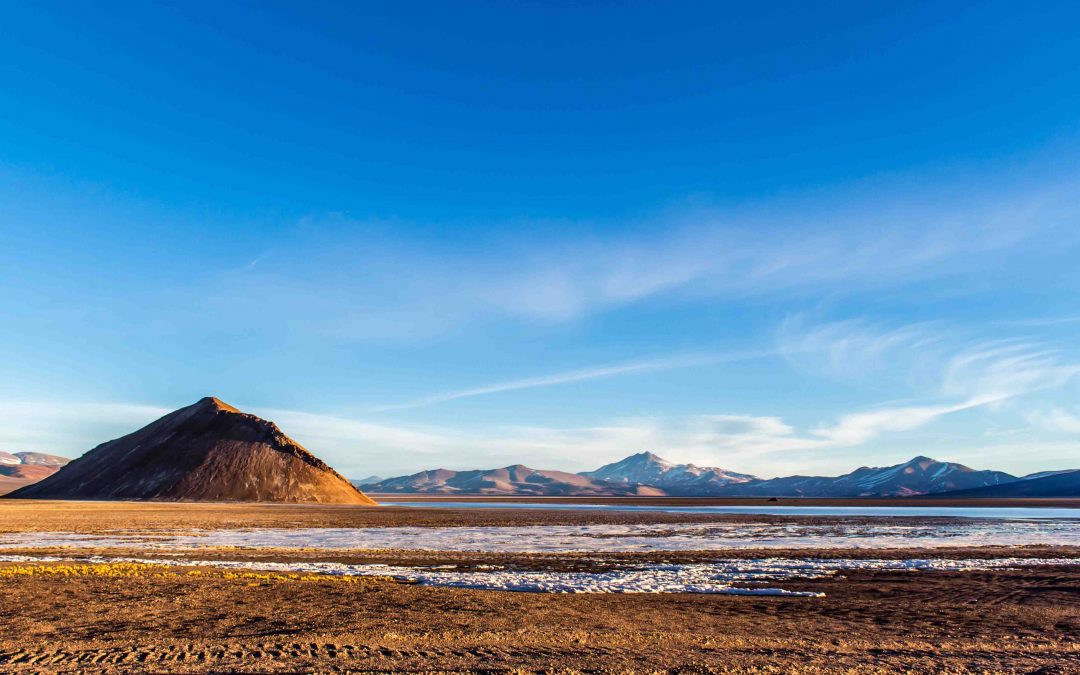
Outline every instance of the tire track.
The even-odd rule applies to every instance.
[[[482,663],[510,662],[525,659],[587,658],[592,653],[599,657],[611,657],[622,651],[609,648],[567,648],[515,646],[511,649],[496,647],[460,647],[449,649],[428,646],[418,649],[404,649],[379,646],[333,643],[268,642],[252,644],[227,644],[203,646],[191,644],[133,648],[43,649],[18,648],[0,651],[0,666],[18,669],[90,667],[103,668],[110,666],[139,668],[157,665],[183,664],[193,667],[212,667],[216,664],[271,662],[278,664],[291,661],[326,663],[330,662],[395,661],[416,661],[429,662],[470,660]]]

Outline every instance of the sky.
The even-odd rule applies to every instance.
[[[1017,473],[1080,467],[1080,79],[1080,6],[1069,2],[751,3],[539,2],[399,3],[42,3],[0,7],[0,450],[77,455],[209,394],[263,416],[349,477],[511,465],[583,471],[637,452],[760,475],[827,474],[898,463],[919,455]]]

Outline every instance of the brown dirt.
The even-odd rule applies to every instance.
[[[21,464],[17,465],[0,465],[0,495],[7,494],[15,490],[39,481],[55,473],[58,467],[53,466],[29,464]]]
[[[823,599],[679,595],[553,595],[429,588],[382,581],[355,585],[332,582],[280,581],[174,576],[157,578],[41,577],[0,578],[0,669],[5,671],[260,672],[523,670],[757,672],[1021,672],[1068,673],[1080,670],[1080,570],[1073,568],[1034,568],[1012,571],[953,573],[851,573],[847,578],[786,584],[793,589],[826,591]]]

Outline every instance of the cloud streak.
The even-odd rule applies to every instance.
[[[793,359],[797,349],[826,374],[839,354],[890,369],[906,370],[915,361],[937,376],[920,378],[912,402],[851,411],[815,425],[796,425],[779,416],[724,412],[674,416],[663,415],[610,419],[594,425],[572,427],[492,425],[481,430],[381,424],[368,420],[291,410],[254,408],[253,412],[279,423],[282,429],[348,475],[398,473],[445,466],[458,469],[484,468],[522,462],[542,468],[585,470],[647,448],[675,460],[715,465],[766,476],[808,470],[842,471],[852,468],[842,449],[859,448],[928,426],[945,417],[985,408],[999,409],[1022,397],[1065,385],[1080,377],[1080,367],[1044,345],[1016,340],[957,345],[947,330],[935,335],[925,327],[874,328],[857,321],[806,327],[810,340],[790,340],[785,355]],[[0,447],[6,450],[33,450],[75,456],[108,439],[124,435],[169,411],[162,407],[120,404],[0,402]],[[533,387],[544,387],[598,378],[770,356],[774,351],[686,355],[577,370],[459,390],[408,403],[415,406]],[[1061,433],[1075,433],[1080,426],[1074,412],[1055,407],[1045,414],[1027,416],[1031,423]],[[838,376],[845,377],[847,365],[840,358]]]
[[[813,344],[798,343],[810,359],[828,364],[835,353],[866,355],[905,368],[927,344],[934,347],[937,372],[936,384],[918,395],[919,403],[883,406],[840,414],[832,421],[800,430],[778,416],[727,413],[623,418],[592,426],[563,428],[543,426],[495,426],[478,433],[456,429],[414,429],[320,416],[267,410],[317,443],[331,450],[339,462],[359,473],[413,471],[442,465],[458,469],[484,468],[522,462],[541,468],[585,470],[641,450],[654,450],[673,460],[709,464],[765,476],[815,469],[829,471],[850,470],[850,460],[832,451],[864,447],[876,441],[923,428],[947,416],[1000,405],[1032,393],[1063,385],[1080,375],[1080,366],[1061,361],[1054,352],[1029,343],[1007,342],[977,344],[950,352],[946,335],[931,340],[924,327],[876,331],[858,322],[815,327]],[[459,396],[482,395],[519,386],[547,386],[589,375],[613,376],[623,371],[613,367],[578,371],[456,392]],[[1071,417],[1057,413],[1052,421],[1063,429],[1070,428]],[[661,360],[637,364],[680,364],[685,361]],[[821,335],[834,337],[838,349],[831,349]],[[772,352],[740,354],[741,358],[755,358]],[[364,461],[377,456],[378,465]]]
[[[525,233],[511,239],[491,237],[463,247],[397,235],[377,224],[332,221],[333,239],[304,237],[278,243],[274,251],[288,251],[287,264],[273,264],[276,252],[254,267],[245,265],[204,280],[214,291],[193,287],[194,313],[219,313],[244,326],[244,317],[289,316],[278,329],[343,341],[416,342],[494,320],[543,325],[570,322],[652,301],[670,306],[706,301],[858,294],[877,289],[896,289],[933,278],[948,277],[950,294],[980,284],[981,272],[1006,253],[1044,254],[1051,236],[1079,224],[1072,188],[942,200],[840,194],[829,204],[792,204],[778,212],[691,210],[591,236],[546,234],[542,240]],[[844,212],[835,203],[854,204]]]
[[[102,442],[127,434],[166,414],[169,410],[158,406],[120,403],[0,401],[0,449],[43,452],[70,457],[76,457]]]
[[[776,356],[776,351],[750,351],[716,354],[685,355],[654,359],[633,361],[616,364],[568,371],[530,378],[506,381],[477,387],[454,390],[399,403],[382,405],[371,408],[369,412],[377,412],[421,408],[455,400],[512,391],[559,385],[639,373],[653,372],[745,361]]]

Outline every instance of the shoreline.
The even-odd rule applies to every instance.
[[[366,493],[381,504],[390,505],[400,502],[471,502],[604,505],[637,506],[728,506],[805,507],[907,507],[916,508],[939,507],[984,508],[1069,508],[1080,509],[1080,497],[1040,498],[954,498],[927,496],[876,498],[807,498],[791,497],[763,498],[755,497],[741,498],[646,496],[623,497],[615,496],[541,496],[409,493]]]

